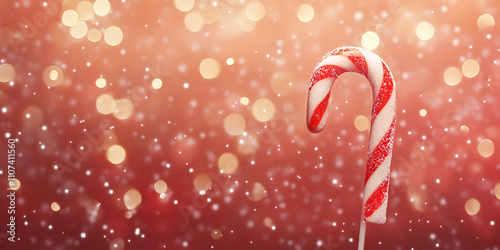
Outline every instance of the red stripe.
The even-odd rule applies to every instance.
[[[389,100],[392,94],[394,86],[394,81],[386,64],[382,62],[384,74],[383,75],[383,80],[380,89],[376,98],[373,103],[372,110],[372,116],[371,121],[373,126],[373,121],[375,118],[385,106]]]
[[[365,218],[367,218],[371,216],[374,212],[377,209],[381,206],[388,197],[389,179],[389,173],[386,178],[384,180],[371,195],[367,200],[364,205],[364,214]]]
[[[316,130],[318,129],[317,128],[327,109],[328,109],[330,94],[332,92],[328,92],[327,94],[314,110],[309,121],[308,125],[308,129],[312,132],[316,133],[321,131]]]
[[[309,89],[310,91],[313,85],[317,82],[326,78],[332,78],[332,82],[333,81],[340,75],[346,72],[347,71],[343,68],[339,66],[333,65],[324,65],[315,70],[311,78],[310,83]]]
[[[367,162],[365,178],[365,185],[368,180],[375,171],[385,159],[392,151],[393,147],[393,142],[396,120],[395,116],[391,125],[386,133],[368,157]]]

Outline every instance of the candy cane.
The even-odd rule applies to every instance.
[[[340,47],[327,54],[317,65],[311,78],[308,94],[307,121],[307,128],[314,133],[321,133],[327,122],[329,101],[333,84],[337,77],[346,72],[355,72],[364,75],[370,83],[373,93],[373,102],[371,120],[371,126],[363,196],[363,209],[360,229],[359,250],[364,248],[365,222],[384,224],[386,217],[390,171],[396,116],[396,87],[391,72],[385,63],[380,57],[365,49],[353,47]]]

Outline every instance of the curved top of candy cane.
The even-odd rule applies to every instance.
[[[340,47],[327,54],[316,67],[310,81],[307,112],[307,127],[312,132],[317,133],[323,130],[327,121],[329,103],[332,86],[337,77],[346,72],[355,72],[364,75],[370,83],[373,93],[373,100],[370,136],[368,150],[368,157],[365,178],[365,185],[363,197],[363,215],[367,222],[384,223],[386,219],[386,215],[389,179],[389,170],[392,153],[396,113],[396,87],[392,75],[384,61],[380,57],[365,49],[352,47]]]
[[[388,110],[395,110],[396,106],[395,99],[395,94],[396,88],[392,75],[384,61],[377,55],[363,48],[351,47],[340,47],[326,54],[316,67],[310,81],[307,114],[307,126],[310,131],[317,134],[323,130],[327,122],[330,93],[334,82],[338,76],[346,72],[355,72],[364,75],[368,80],[372,88],[373,94],[372,121],[371,125],[373,126],[375,116],[387,115],[391,116],[394,114],[380,114],[381,110],[387,105],[391,106]]]

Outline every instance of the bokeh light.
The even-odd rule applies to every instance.
[[[484,139],[480,141],[477,147],[477,149],[480,155],[486,158],[492,156],[495,150],[494,145],[494,144],[491,140],[487,139]]]
[[[242,105],[246,105],[245,106],[249,104],[249,100],[248,97],[242,97],[240,98],[240,102]]]
[[[204,79],[212,79],[216,78],[219,74],[221,69],[220,65],[218,61],[212,58],[206,58],[201,61],[199,68],[199,70]]]
[[[312,6],[307,4],[302,4],[299,8],[297,14],[298,19],[303,22],[308,22],[312,20],[314,16],[314,10]]]
[[[427,114],[427,110],[426,109],[422,109],[419,111],[419,115],[423,117],[425,117]]]
[[[421,40],[428,40],[433,37],[434,33],[434,28],[431,23],[426,22],[423,22],[419,23],[416,29],[416,31],[417,37]]]
[[[479,212],[480,208],[480,203],[477,199],[473,198],[472,198],[468,200],[467,201],[465,204],[465,209],[467,213],[468,214],[472,216],[475,215]]]
[[[192,13],[187,14],[184,20],[184,23],[186,27],[189,31],[196,32],[200,31],[204,25],[205,22],[203,17],[200,13],[194,12],[190,12]]]
[[[248,3],[245,9],[245,12],[249,20],[250,19],[252,21],[257,21],[263,18],[265,14],[265,6],[259,1],[253,1],[249,3]]]
[[[265,187],[260,183],[259,182],[255,182],[254,184],[253,182],[252,188],[249,194],[248,198],[253,201],[258,201],[265,197],[266,193]]]
[[[482,30],[490,29],[494,27],[495,25],[495,21],[492,15],[488,14],[482,14],[478,19],[477,21],[478,27]]]
[[[212,180],[210,176],[206,174],[197,174],[194,180],[194,187],[199,191],[206,191],[210,188],[212,184]]]
[[[78,20],[78,15],[76,11],[72,10],[66,10],[62,15],[62,22],[65,26],[70,27],[72,27],[76,25]]]
[[[355,126],[358,131],[365,131],[369,128],[370,122],[367,117],[363,115],[360,115],[356,117],[354,121]]]
[[[107,94],[102,94],[104,95],[99,96],[96,101],[96,107],[99,113],[104,114],[111,114],[113,111],[113,105],[115,101],[114,101],[113,97]],[[97,81],[96,84],[97,86]]]
[[[106,0],[96,0],[93,5],[93,7],[95,14],[102,17],[108,15],[111,9],[110,3]]]
[[[239,163],[238,159],[235,154],[229,153],[223,153],[219,158],[218,162],[218,166],[222,173],[227,174],[233,174],[237,169],[239,165]]]
[[[8,184],[9,182],[9,189],[14,191],[18,190],[21,186],[21,182],[16,178],[11,178],[13,179],[9,179]]]
[[[15,68],[10,64],[6,63],[2,64],[0,64],[0,82],[8,82],[13,80],[16,74]]]
[[[444,80],[447,85],[452,86],[457,85],[462,79],[462,73],[458,68],[454,67],[448,67],[444,72],[443,76]]]
[[[114,164],[119,164],[121,163],[125,160],[126,154],[125,150],[122,146],[118,145],[112,145],[107,149],[106,154],[108,161]]]
[[[380,40],[379,36],[375,32],[371,31],[367,31],[369,32],[364,33],[361,39],[361,43],[363,47],[369,50],[373,50],[379,46]]]
[[[117,118],[121,120],[123,120],[127,119],[131,117],[133,113],[133,106],[132,102],[128,99],[127,98],[123,98],[121,99],[115,100],[112,105],[113,115]]]
[[[469,78],[475,77],[475,76],[479,74],[480,69],[480,65],[479,64],[476,60],[472,59],[469,59],[465,60],[462,66],[462,69],[463,75]]]
[[[213,229],[211,232],[211,236],[214,240],[218,240],[222,237],[222,233],[220,229]]]
[[[94,12],[93,5],[91,2],[87,1],[80,1],[76,7],[76,12],[78,16],[79,19],[85,21],[92,19],[94,16]]]
[[[252,113],[255,118],[259,121],[262,122],[266,122],[270,120],[274,117],[275,111],[275,107],[273,103],[268,99],[264,98],[260,98],[255,101],[252,105]]]
[[[59,203],[57,202],[52,202],[50,206],[51,210],[55,212],[58,212],[60,209],[61,208]]]
[[[97,29],[93,28],[94,29],[90,29],[87,34],[87,37],[90,42],[96,42],[100,41],[100,40],[102,36],[101,32]]]
[[[39,107],[35,106],[30,106],[26,108],[22,114],[22,120],[25,126],[31,128],[36,128],[42,125],[44,118],[43,112]]]
[[[63,77],[64,75],[62,69],[54,65],[53,65],[46,68],[45,69],[43,75],[43,79],[44,83],[48,86],[53,87],[60,85],[63,81]]]
[[[132,210],[139,206],[140,205],[142,201],[142,197],[140,193],[137,189],[133,188],[130,188],[123,196],[123,202],[127,209]]]
[[[195,0],[174,0],[174,6],[179,10],[183,12],[187,12],[191,10],[193,8]]]
[[[111,46],[115,46],[119,45],[122,41],[123,37],[123,34],[121,29],[115,26],[111,26],[105,30],[104,37],[105,42],[109,45]]]
[[[71,36],[77,39],[80,39],[86,36],[87,34],[88,28],[87,24],[83,21],[82,20],[78,20],[75,25],[70,28],[70,32]]]
[[[494,192],[497,199],[500,200],[500,183],[496,184],[495,189],[494,187]]]
[[[157,180],[154,185],[154,189],[157,193],[161,194],[166,192],[168,188],[167,183],[163,180]]]
[[[236,113],[232,113],[225,117],[224,122],[224,128],[227,133],[231,135],[236,136],[241,134],[245,131],[246,125],[245,118],[241,115]]]
[[[107,83],[106,79],[101,77],[101,78],[96,79],[95,83],[98,88],[103,88],[105,87]],[[111,99],[112,101],[112,98]]]
[[[162,86],[162,80],[158,78],[154,78],[156,79],[153,79],[152,83],[152,87],[155,89],[160,89]]]

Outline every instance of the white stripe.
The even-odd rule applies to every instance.
[[[391,125],[396,114],[396,99],[395,90],[393,87],[393,91],[390,98],[374,120],[372,125],[372,129],[370,132],[370,138],[369,142],[368,153],[371,153],[382,139],[389,129]]]
[[[363,200],[363,204],[366,204],[365,203],[369,197],[373,194],[380,184],[387,178],[390,171],[390,169],[392,153],[389,153],[389,154],[380,165],[372,174],[366,183],[365,188],[364,186]]]
[[[317,69],[322,66],[327,65],[333,65],[338,66],[343,68],[347,71],[350,71],[355,72],[356,68],[354,64],[346,57],[341,55],[333,55],[327,57],[317,64],[316,69]]]
[[[383,76],[384,74],[382,62],[379,56],[365,49],[359,48],[359,49],[362,53],[364,56],[367,63],[368,72],[367,73],[367,77],[373,89],[373,99],[377,96],[381,86],[383,80]]]
[[[366,219],[367,222],[374,223],[382,224],[386,222],[386,215],[388,203],[388,199],[386,199],[381,205],[378,209],[377,209],[368,217]]]
[[[308,104],[308,110],[307,112],[308,116],[307,118],[308,122],[309,122],[313,113],[316,108],[331,90],[333,82],[333,78],[326,78],[317,82],[313,85],[309,91]],[[325,115],[324,115],[322,120],[318,126],[318,131],[322,130],[326,124],[326,119],[328,115],[328,107],[327,107]]]

